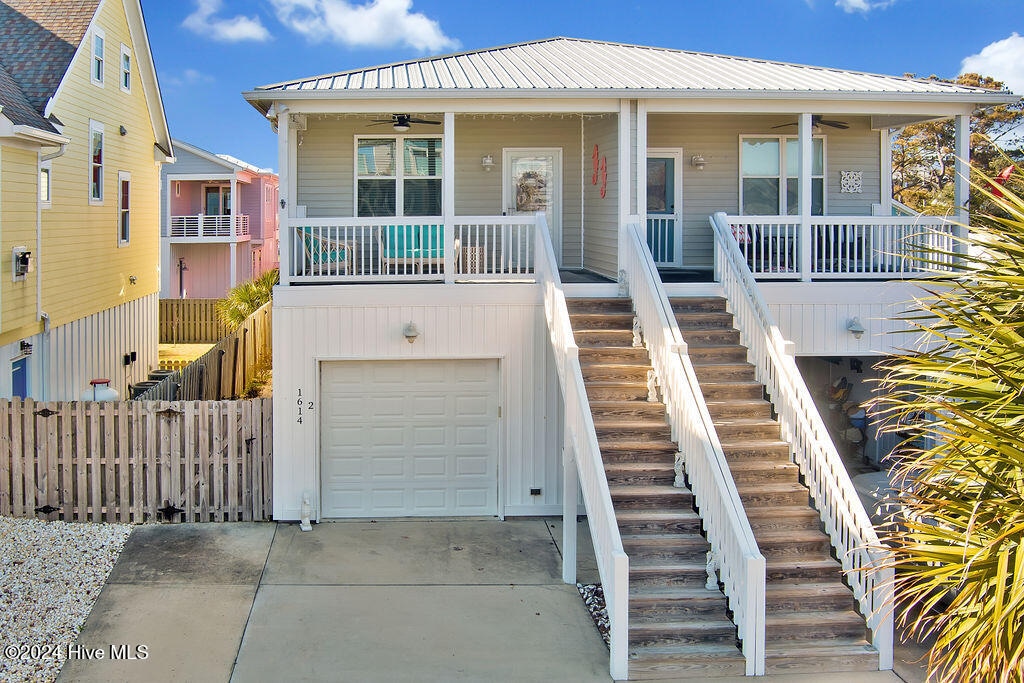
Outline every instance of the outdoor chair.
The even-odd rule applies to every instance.
[[[381,273],[407,274],[417,272],[422,273],[425,266],[441,266],[444,261],[444,225],[388,225],[382,227],[378,233]],[[456,248],[455,256],[457,262],[459,253]]]
[[[299,271],[305,275],[347,275],[349,271],[349,257],[353,253],[351,246],[348,242],[328,237],[310,227],[301,228],[303,251],[302,261]]]

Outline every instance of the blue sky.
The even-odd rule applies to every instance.
[[[240,95],[244,91],[275,82],[453,51],[477,49],[554,36],[586,38],[761,58],[881,73],[952,77],[967,69],[1005,80],[1017,93],[1024,93],[1024,3],[1020,0],[792,0],[560,1],[530,4],[472,0],[142,0],[172,136],[216,153],[226,153],[262,167],[277,168],[276,142],[268,124]]]

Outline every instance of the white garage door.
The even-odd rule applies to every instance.
[[[321,517],[351,517],[497,515],[498,409],[498,364],[496,360],[441,360],[433,361],[332,362],[321,365]]]

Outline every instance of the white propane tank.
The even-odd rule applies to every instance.
[[[82,393],[80,397],[81,401],[117,401],[119,398],[119,394],[109,386],[111,380],[104,378],[98,378],[90,381],[91,387]]]

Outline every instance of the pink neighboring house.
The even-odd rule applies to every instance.
[[[174,140],[176,163],[163,166],[161,188],[161,298],[221,298],[233,287],[278,266],[278,176],[269,169],[261,169],[230,156],[214,154],[185,142]]]

